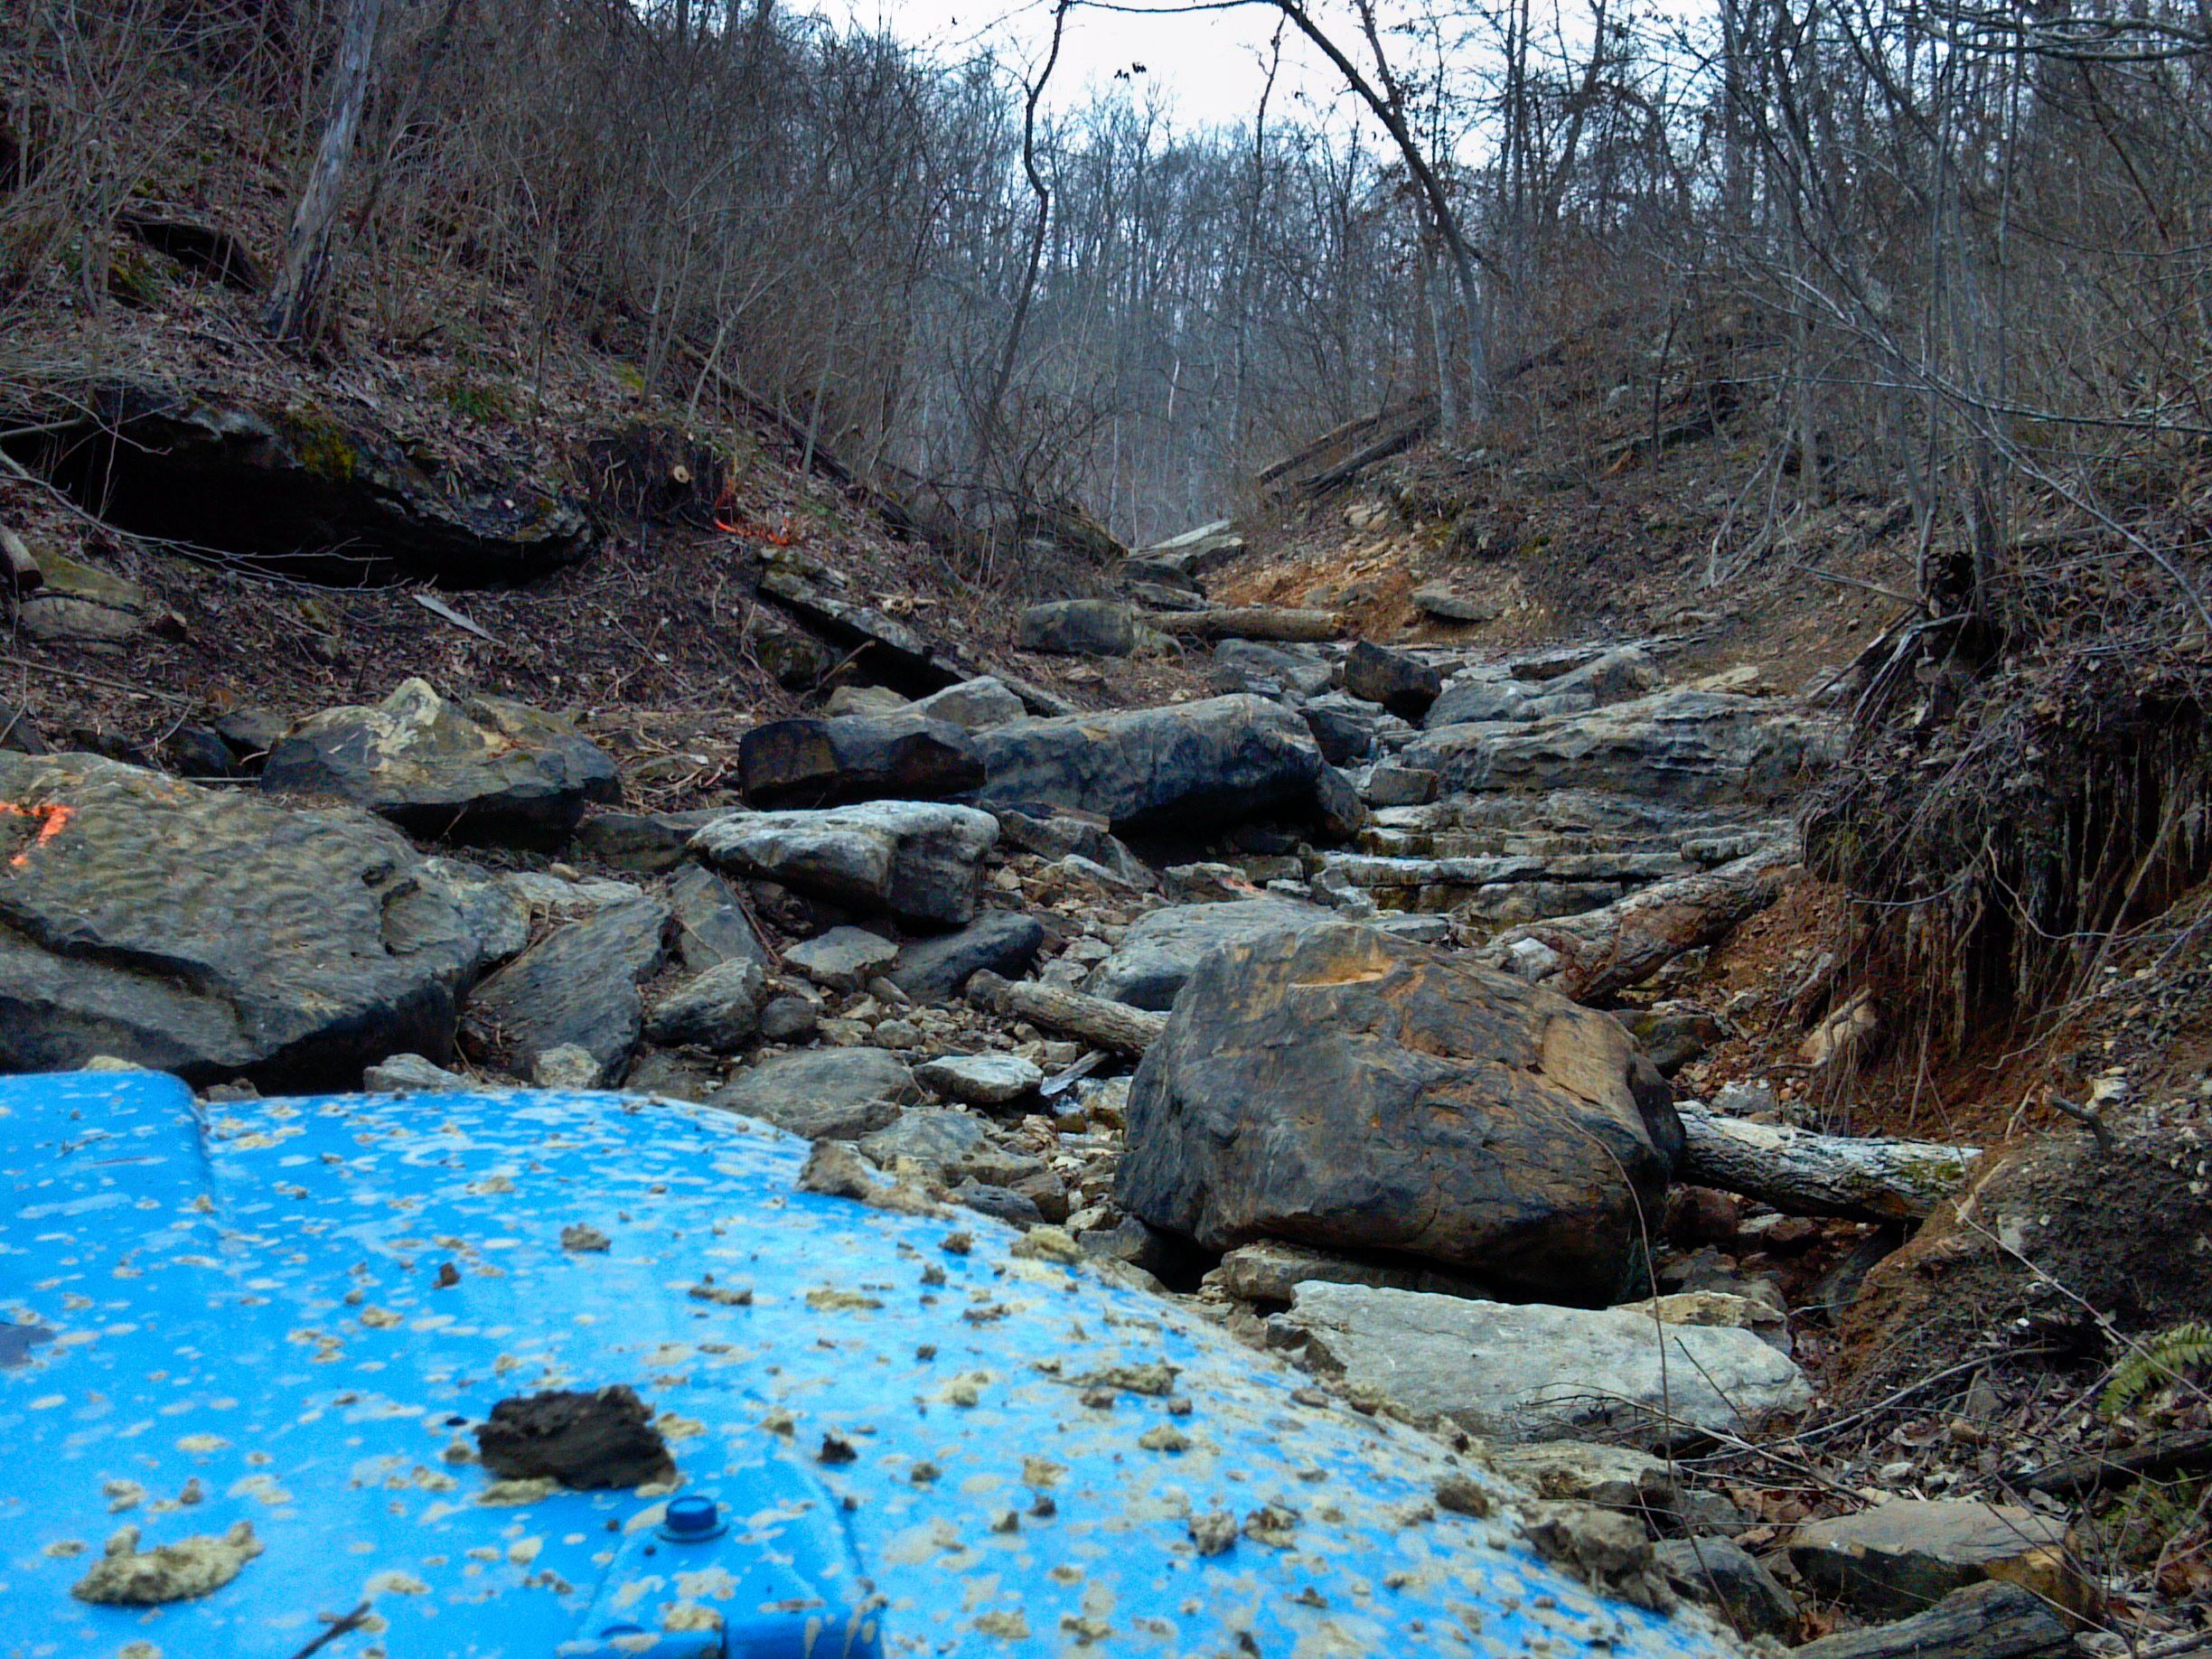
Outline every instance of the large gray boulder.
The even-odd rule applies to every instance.
[[[1044,1072],[1032,1062],[1015,1054],[948,1054],[925,1063],[914,1070],[917,1082],[945,1098],[983,1108],[1001,1107],[1032,1093],[1045,1081]]]
[[[557,844],[574,831],[588,802],[617,800],[620,789],[613,760],[563,719],[518,702],[490,697],[444,698],[422,679],[409,679],[380,705],[334,708],[306,718],[274,745],[264,765],[260,783],[265,790],[339,797],[366,807],[419,836]]]
[[[842,925],[790,947],[783,953],[785,967],[829,990],[855,991],[888,969],[899,955],[898,944],[867,930]]]
[[[1169,906],[1147,913],[1129,927],[1112,955],[1099,962],[1083,987],[1088,992],[1150,1011],[1167,1011],[1202,960],[1214,950],[1274,933],[1332,923],[1339,919],[1335,911],[1286,897],[1269,895],[1251,899]]]
[[[493,924],[388,824],[351,808],[299,811],[246,792],[206,790],[88,755],[31,756],[0,751],[0,1072],[67,1069],[105,1054],[177,1073],[197,1083],[245,1075],[267,1086],[352,1088],[365,1065],[403,1050],[441,1060],[452,1052],[455,997],[491,954],[482,931]]]
[[[1831,759],[1835,740],[1832,726],[1764,699],[1676,689],[1578,714],[1559,715],[1524,725],[1479,723],[1431,728],[1404,751],[1404,763],[1438,772],[1447,792],[1591,789],[1618,792],[1675,806],[1772,802],[1801,790],[1806,773]]]
[[[1326,690],[1335,674],[1330,661],[1313,648],[1227,638],[1214,645],[1211,658],[1214,679],[1225,689],[1251,690],[1264,694],[1270,689],[1289,689],[1310,698]]]
[[[1894,1619],[1918,1613],[1954,1590],[1986,1579],[2006,1579],[2065,1596],[2067,1520],[2020,1506],[1963,1499],[1932,1500],[1893,1498],[1856,1513],[1801,1525],[1789,1542],[1789,1558],[1804,1579],[1822,1598],[1841,1601],[1870,1618]]]
[[[729,961],[749,961],[766,969],[772,962],[741,902],[722,878],[697,865],[689,865],[678,873],[670,886],[670,897],[677,924],[676,949],[685,966],[698,973]]]
[[[691,841],[694,853],[723,869],[774,881],[847,904],[888,910],[914,920],[958,926],[976,915],[983,860],[998,839],[998,822],[988,813],[966,807],[927,802],[876,801],[818,811],[797,811],[731,815],[702,828]]]
[[[1025,976],[1045,943],[1045,928],[1036,918],[1019,912],[989,910],[957,932],[908,942],[902,945],[888,976],[892,983],[915,1002],[930,1006],[956,1000],[973,974],[988,970],[1009,979]]]
[[[960,682],[910,704],[906,712],[914,716],[971,730],[982,729],[1025,717],[1028,712],[1021,698],[998,677],[987,675]]]
[[[1336,1250],[1377,1251],[1446,1264],[1504,1294],[1588,1305],[1614,1300],[1637,1270],[1643,1217],[1656,1214],[1683,1138],[1666,1088],[1616,1020],[1547,991],[1373,928],[1337,923],[1228,945],[1203,959],[1134,1078],[1115,1199],[1126,1212],[1214,1251],[1268,1236]]]
[[[1587,697],[1594,707],[1604,707],[1651,694],[1664,686],[1665,677],[1649,653],[1637,646],[1625,645],[1607,650],[1579,667],[1540,683],[1542,693],[1551,698]]]
[[[35,755],[50,753],[50,746],[28,714],[15,705],[0,698],[0,750]]]
[[[1354,767],[1373,759],[1383,744],[1386,728],[1402,728],[1405,723],[1373,703],[1339,692],[1308,699],[1299,710],[1326,760],[1335,766]]]
[[[923,1098],[909,1068],[887,1050],[857,1047],[798,1051],[768,1058],[740,1073],[710,1099],[708,1104],[762,1120],[802,1138],[853,1139],[886,1127],[898,1119],[902,1106]]]
[[[739,759],[743,788],[748,802],[764,807],[820,807],[857,801],[939,799],[970,791],[983,783],[984,769],[961,726],[906,713],[779,720],[754,727],[741,739]]]
[[[1657,1325],[1646,1312],[1499,1303],[1375,1287],[1312,1282],[1296,1287],[1291,1309],[1270,1319],[1274,1339],[1303,1349],[1308,1366],[1419,1419],[1443,1417],[1482,1437],[1509,1442],[1605,1438],[1653,1445],[1676,1444],[1701,1430],[1743,1435],[1766,1413],[1801,1411],[1812,1403],[1812,1390],[1794,1363],[1748,1330],[1725,1326]]]
[[[55,439],[100,483],[108,521],[126,528],[239,550],[283,571],[353,586],[406,576],[456,586],[515,583],[546,576],[587,555],[596,541],[587,506],[523,475],[483,467],[497,446],[444,447],[417,422],[404,433],[373,417],[364,402],[351,398],[322,405],[302,400],[295,388],[240,400],[235,375],[198,386],[161,377],[84,386],[80,373],[42,389],[82,417]]]
[[[1423,717],[1423,726],[1431,730],[1468,724],[1529,720],[1536,717],[1527,707],[1535,697],[1535,688],[1516,679],[1500,665],[1487,664],[1460,672],[1446,683]]]
[[[589,1056],[596,1073],[576,1085],[594,1088],[621,1082],[643,1033],[643,1004],[639,987],[665,963],[672,913],[661,900],[642,894],[603,904],[582,919],[562,924],[478,987],[467,1002],[461,1029],[475,1056],[520,1075],[534,1076],[541,1058],[556,1050],[576,1049]]]
[[[1233,521],[1225,520],[1208,523],[1139,551],[1131,561],[1165,569],[1194,580],[1234,560],[1243,551],[1244,539],[1236,531]]]
[[[736,959],[710,968],[664,998],[651,1017],[646,1031],[654,1042],[665,1045],[697,1045],[721,1053],[732,1053],[750,1043],[759,1033],[759,1008],[768,999],[765,972],[759,963]]]
[[[1298,714],[1259,697],[1233,695],[1178,705],[1016,722],[971,735],[986,767],[986,783],[974,797],[981,806],[1031,811],[1054,807],[1093,814],[1120,829],[1180,828],[1272,812],[1328,818],[1359,811],[1345,782],[1326,763]]]
[[[1050,654],[1115,657],[1129,657],[1135,648],[1136,635],[1133,613],[1128,605],[1105,599],[1072,599],[1029,605],[1019,618],[1017,643],[1019,650]]]
[[[1415,656],[1363,641],[1354,643],[1345,661],[1345,690],[1353,697],[1379,705],[1401,717],[1418,720],[1436,700],[1443,685],[1437,670]]]

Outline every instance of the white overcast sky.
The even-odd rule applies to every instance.
[[[1280,14],[1271,6],[1253,5],[1227,11],[1140,16],[1076,7],[1070,15],[1048,101],[1058,108],[1083,102],[1090,87],[1111,85],[1117,71],[1145,65],[1141,81],[1167,90],[1180,127],[1248,121],[1265,82],[1269,42]],[[982,46],[993,46],[1010,65],[1040,65],[1050,34],[1051,0],[798,0],[798,7],[839,21],[887,25],[898,37],[954,61]],[[1301,94],[1333,108],[1339,98],[1336,83],[1315,62],[1303,42],[1288,34],[1271,116],[1284,114]],[[1309,105],[1303,112],[1310,121],[1318,113]]]

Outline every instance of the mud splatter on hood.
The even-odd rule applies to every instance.
[[[319,1651],[335,1656],[740,1652],[739,1626],[780,1619],[814,1631],[811,1652],[1176,1654],[1252,1652],[1275,1659],[1403,1652],[1686,1655],[1730,1651],[1709,1624],[1607,1601],[1542,1562],[1521,1541],[1508,1488],[1483,1519],[1436,1509],[1439,1479],[1472,1476],[1428,1437],[1292,1395],[1301,1382],[1174,1307],[1058,1264],[1013,1256],[1014,1233],[977,1218],[908,1215],[797,1189],[805,1144],[726,1115],[632,1097],[534,1093],[279,1099],[200,1111],[173,1079],[148,1073],[0,1078],[0,1326],[42,1327],[0,1373],[0,1589],[14,1611],[5,1659],[117,1653],[139,1641],[165,1654],[285,1658],[365,1600],[371,1615]],[[668,1435],[680,1474],[650,1488],[580,1492],[529,1481],[494,1489],[469,1436],[499,1400],[539,1389],[633,1387]],[[121,1523],[147,1549],[248,1523],[262,1551],[210,1594],[149,1611],[86,1605],[69,1590]],[[1235,1516],[1235,1542],[1203,1551],[1193,1521]],[[707,1282],[746,1286],[749,1298],[695,1296]],[[563,1247],[580,1227],[605,1236],[605,1250]],[[813,1456],[833,1438],[850,1459]]]

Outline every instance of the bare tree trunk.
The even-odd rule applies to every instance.
[[[1460,425],[1459,387],[1452,361],[1451,339],[1455,332],[1447,315],[1446,277],[1438,264],[1432,245],[1424,245],[1420,269],[1420,278],[1429,315],[1439,422],[1444,432],[1455,431]]]
[[[1033,301],[1050,221],[1051,192],[1036,162],[1036,112],[1060,52],[1067,12],[1073,0],[1058,0],[1054,15],[1054,28],[1048,57],[1036,81],[1028,86],[1024,117],[1023,166],[1036,202],[1036,214],[1028,248],[1026,270],[990,390],[978,417],[972,483],[980,490],[996,448],[999,414],[1015,366]]]
[[[1182,637],[1210,639],[1232,638],[1312,642],[1342,638],[1346,627],[1345,617],[1335,611],[1269,606],[1209,608],[1203,611],[1163,615],[1148,619],[1149,625]]]
[[[342,196],[345,177],[372,78],[383,0],[347,0],[333,105],[319,145],[315,163],[291,225],[283,263],[265,314],[265,325],[278,341],[303,343],[318,330],[324,303],[331,230]]]
[[[1382,54],[1372,7],[1363,1],[1361,14],[1385,89],[1380,90],[1317,23],[1301,0],[1273,0],[1281,12],[1334,66],[1354,94],[1364,101],[1389,132],[1429,208],[1452,264],[1459,289],[1463,351],[1466,354],[1464,414],[1469,421],[1482,420],[1488,413],[1488,372],[1477,257],[1462,227],[1448,190],[1423,152],[1404,115],[1402,101]]]

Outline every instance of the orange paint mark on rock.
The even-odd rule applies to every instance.
[[[32,855],[55,839],[75,814],[76,808],[54,802],[28,808],[0,801],[0,817],[15,817],[35,821],[38,826],[29,844],[9,859],[10,868],[26,867]]]

